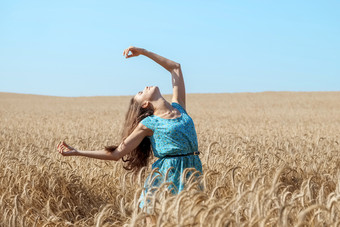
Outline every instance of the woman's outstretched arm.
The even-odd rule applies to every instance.
[[[125,49],[123,53],[123,55],[127,58],[143,55],[150,58],[170,72],[172,76],[172,81],[173,93],[172,102],[174,102],[178,103],[185,109],[186,100],[185,97],[186,95],[185,90],[185,86],[182,72],[180,64],[159,55],[150,51],[148,51],[145,49],[134,47],[130,47],[126,49]],[[131,52],[131,54],[128,53]]]
[[[145,126],[143,124],[139,123],[135,130],[131,134],[112,152],[105,150],[91,151],[77,150],[63,142],[61,142],[57,145],[57,149],[59,153],[60,153],[64,156],[82,156],[99,159],[106,160],[112,160],[117,161],[124,156],[130,152],[138,146],[144,138],[144,137],[152,135],[152,131]]]

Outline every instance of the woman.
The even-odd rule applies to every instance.
[[[199,156],[196,131],[192,120],[186,111],[185,87],[180,64],[141,48],[134,47],[130,47],[124,50],[123,55],[127,58],[135,57],[141,55],[148,57],[162,66],[171,73],[173,90],[172,104],[166,101],[161,94],[159,88],[155,86],[146,87],[131,98],[129,109],[126,115],[121,145],[117,146],[111,146],[99,151],[83,151],[77,150],[63,142],[59,143],[57,148],[60,153],[65,156],[70,156],[74,155],[107,160],[113,160],[117,161],[121,159],[128,164],[123,168],[136,172],[148,164],[149,158],[153,150],[153,155],[159,158],[152,166],[152,170],[158,170],[159,173],[153,171],[153,177],[149,175],[144,184],[145,188],[140,197],[140,208],[145,207],[146,201],[149,205],[149,200],[145,201],[146,193],[152,194],[150,187],[157,187],[163,182],[170,182],[169,189],[175,195],[184,189],[184,182],[181,176],[186,168],[196,168],[195,175],[202,175],[202,165]],[[202,185],[198,185],[202,191]],[[191,172],[187,172],[190,177]],[[149,208],[146,212],[150,213]],[[125,161],[123,157],[127,157]]]

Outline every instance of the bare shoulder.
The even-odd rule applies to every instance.
[[[144,136],[151,136],[153,135],[153,131],[144,125],[140,122],[137,126],[135,130],[136,130],[143,133],[144,134],[146,135]]]

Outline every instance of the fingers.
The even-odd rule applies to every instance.
[[[125,49],[123,53],[123,56],[127,57],[127,55],[128,55],[130,51],[130,47],[126,49]]]
[[[135,56],[133,54],[133,50],[136,48],[132,46],[130,46],[130,47],[125,49],[123,52],[123,57],[124,55],[127,59],[128,58]],[[132,54],[129,55],[129,54],[130,50]]]
[[[59,142],[57,146],[57,149],[59,153],[62,153],[65,148],[63,144],[63,142]]]
[[[63,141],[63,146],[65,146],[67,148],[71,147]]]
[[[123,52],[123,56],[126,56],[127,49],[126,48]]]
[[[57,146],[57,151],[62,154],[63,153],[63,149],[62,144],[60,141]]]
[[[65,153],[66,152],[74,149],[68,145],[63,141],[59,142],[57,145],[57,149],[60,154],[64,155]]]
[[[74,148],[70,146],[65,143],[65,146],[70,150],[74,150]]]
[[[62,147],[60,146],[62,146],[62,142],[59,142],[57,145],[57,149],[60,153],[60,151]]]
[[[126,50],[125,57],[126,58],[130,58],[133,54],[134,53],[129,54],[130,50],[128,50],[127,52]]]

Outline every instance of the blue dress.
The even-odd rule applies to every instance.
[[[140,122],[153,131],[153,135],[149,137],[150,139],[154,156],[159,158],[156,162],[152,164],[152,170],[157,169],[158,171],[148,176],[144,184],[144,189],[141,194],[139,207],[143,208],[145,204],[149,204],[150,200],[146,199],[146,195],[152,195],[153,191],[164,182],[169,182],[168,187],[172,194],[177,194],[185,188],[185,179],[181,176],[186,168],[194,168],[200,172],[192,171],[187,172],[186,179],[188,179],[193,172],[197,176],[203,174],[201,161],[198,155],[192,155],[176,157],[163,157],[167,155],[174,155],[191,153],[199,150],[198,149],[197,136],[194,124],[191,118],[180,104],[174,102],[170,105],[179,110],[181,116],[175,119],[166,119],[153,115],[145,118]],[[199,190],[203,190],[203,185],[199,184],[198,186]]]

